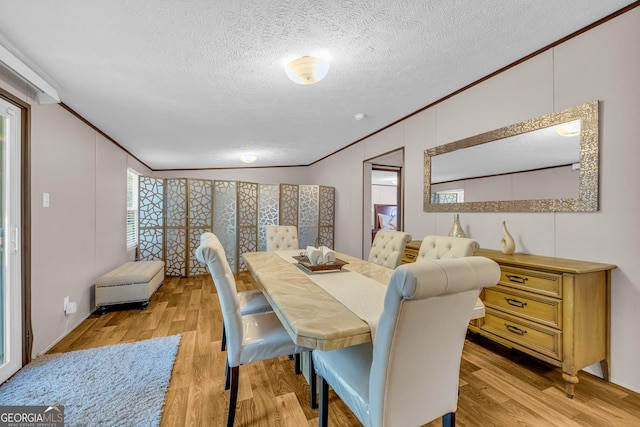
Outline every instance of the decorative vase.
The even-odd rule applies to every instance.
[[[501,250],[504,254],[513,254],[515,251],[515,242],[513,238],[506,228],[506,221],[502,221],[502,228],[504,236],[501,240],[500,244]]]
[[[451,237],[466,237],[466,236],[463,229],[460,224],[459,219],[459,214],[455,214],[454,217],[454,223],[449,233],[450,238]]]

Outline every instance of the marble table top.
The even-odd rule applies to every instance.
[[[368,324],[315,283],[310,276],[295,265],[274,252],[243,253],[243,260],[262,291],[291,337],[296,344],[310,348],[325,350],[338,349],[371,341],[371,332]],[[338,253],[337,257],[349,263],[345,268],[381,283],[386,286],[394,270],[344,254]],[[332,274],[341,274],[340,272],[330,273],[321,273],[325,281]],[[291,255],[297,255],[301,251],[292,251]]]

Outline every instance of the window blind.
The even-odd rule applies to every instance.
[[[127,211],[126,238],[127,250],[130,250],[134,248],[138,245],[138,178],[139,174],[131,169],[127,169]]]

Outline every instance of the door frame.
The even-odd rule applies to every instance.
[[[372,179],[371,175],[374,168],[380,168],[389,167],[398,168],[398,194],[397,199],[398,203],[398,219],[397,230],[404,230],[404,183],[405,147],[403,146],[364,160],[363,160],[362,219],[362,258],[367,259],[371,246],[371,210],[372,200],[371,189]]]
[[[0,87],[0,98],[15,106],[21,120],[20,139],[20,192],[21,196],[20,205],[20,233],[19,237],[21,254],[20,260],[21,264],[21,321],[22,363],[22,367],[30,362],[33,342],[31,315],[31,270],[30,266],[31,256],[31,199],[30,139],[31,135],[30,130],[31,105],[3,89]]]

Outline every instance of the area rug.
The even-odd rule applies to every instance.
[[[45,355],[37,358],[0,387],[0,406],[64,406],[65,426],[159,426],[164,399],[180,341],[180,335],[166,337],[59,354]]]

